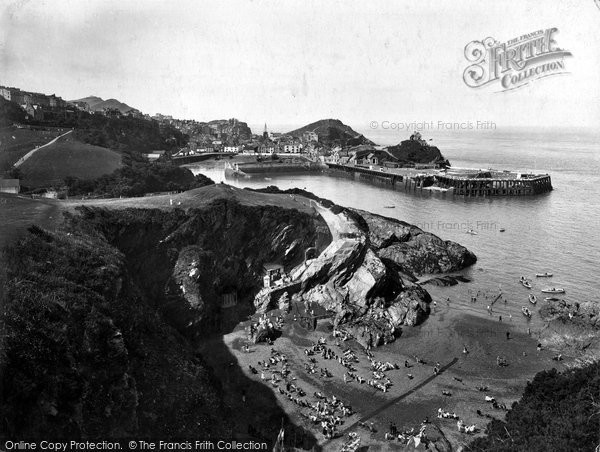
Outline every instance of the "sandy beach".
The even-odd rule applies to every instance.
[[[330,319],[319,320],[316,331],[308,331],[295,320],[295,308],[286,316],[282,336],[275,341],[272,347],[263,343],[255,345],[248,342],[245,329],[249,322],[242,322],[230,334],[202,345],[201,350],[213,348],[218,341],[226,347],[247,377],[261,384],[275,395],[278,403],[294,422],[312,432],[325,450],[338,450],[351,432],[359,433],[362,445],[390,447],[397,442],[388,443],[383,437],[393,421],[401,432],[417,427],[426,418],[438,425],[454,447],[468,443],[474,436],[457,432],[456,420],[437,418],[437,408],[456,413],[466,425],[477,424],[480,435],[489,419],[485,415],[501,418],[506,414],[503,409],[494,409],[484,396],[492,396],[507,407],[520,397],[526,383],[537,371],[554,367],[563,368],[563,364],[551,359],[557,351],[546,349],[536,350],[537,340],[522,331],[521,319],[503,323],[489,317],[485,306],[472,307],[467,300],[447,303],[433,297],[437,304],[428,319],[418,327],[403,327],[401,336],[395,342],[373,350],[375,361],[398,363],[400,368],[384,372],[394,385],[385,393],[355,381],[344,384],[343,376],[345,368],[335,360],[325,360],[315,354],[318,368],[324,367],[331,372],[332,378],[307,373],[304,365],[308,360],[303,350],[324,337],[328,347],[340,354],[347,349],[352,349],[359,358],[356,374],[367,379],[371,377],[370,363],[364,349],[353,340],[342,342],[341,347],[336,347]],[[306,391],[306,401],[316,402],[315,391],[328,397],[335,396],[351,406],[357,413],[346,418],[338,431],[344,434],[340,437],[330,441],[321,434],[319,425],[315,425],[302,416],[310,411],[291,402],[267,381],[261,383],[260,374],[250,372],[249,365],[259,369],[258,362],[270,358],[272,349],[287,356],[294,384]],[[239,396],[241,389],[233,383],[224,385],[234,412],[240,414],[236,424],[245,431],[250,418],[258,423],[264,420],[265,413],[246,414],[247,409]],[[228,382],[229,363],[220,362],[219,354],[205,354],[219,377]],[[358,421],[372,423],[377,432],[372,433],[357,425]],[[508,366],[498,366],[495,359],[499,356],[506,358]],[[435,364],[441,365],[442,372],[434,376]],[[478,391],[477,386],[488,386],[488,392]],[[250,354],[243,350],[244,344],[250,344]],[[417,356],[426,363],[420,365],[414,360]],[[264,371],[268,380],[272,372]],[[410,368],[403,367],[406,359]],[[462,352],[466,345],[468,354]],[[509,330],[510,340],[505,336]]]

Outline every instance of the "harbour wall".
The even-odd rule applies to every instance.
[[[362,181],[382,185],[395,190],[433,195],[434,194],[469,197],[522,196],[530,196],[545,193],[552,190],[551,179],[549,175],[523,175],[519,178],[468,178],[425,173],[413,175],[399,174],[387,168],[383,171],[363,167],[332,164],[327,164],[330,175],[348,177],[358,181]]]

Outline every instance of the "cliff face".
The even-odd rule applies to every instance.
[[[46,439],[50,437],[76,439],[137,436],[156,437],[192,436],[200,431],[212,436],[227,436],[231,434],[219,384],[215,382],[203,361],[156,312],[128,272],[124,256],[98,234],[71,226],[67,232],[50,233],[33,226],[27,236],[4,253],[7,270],[6,296],[2,318],[4,338],[3,351],[0,361],[2,384],[0,411],[2,422],[1,436]]]
[[[111,438],[133,436],[160,437],[233,437],[220,385],[186,338],[190,333],[222,331],[220,319],[223,295],[236,293],[242,301],[258,290],[262,277],[262,265],[273,260],[292,267],[302,261],[307,248],[324,246],[331,238],[322,221],[299,212],[270,206],[244,206],[232,200],[218,200],[203,208],[183,210],[81,208],[78,215],[67,215],[64,233],[52,233],[36,228],[9,253],[6,316],[2,319],[6,327],[5,356],[0,357],[2,384],[0,411],[4,432],[27,437]],[[285,416],[272,400],[277,420]],[[256,383],[248,381],[248,390]]]
[[[327,227],[318,217],[310,217],[295,210],[283,209],[271,206],[250,207],[225,199],[214,202],[205,208],[170,212],[155,210],[128,209],[124,211],[82,209],[82,219],[102,232],[106,238],[125,254],[129,268],[148,297],[161,311],[171,324],[181,331],[219,331],[221,304],[225,296],[233,296],[243,300],[257,292],[262,284],[263,264],[275,262],[291,268],[301,262],[307,249],[313,247],[321,248],[331,239]]]

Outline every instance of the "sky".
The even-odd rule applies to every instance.
[[[226,1],[194,1],[0,0],[0,84],[37,92],[54,93],[69,101],[91,95],[117,99],[148,114],[163,113],[182,119],[209,120],[235,117],[250,124],[303,124],[326,118],[337,118],[361,130],[373,122],[382,123],[491,121],[500,126],[545,127],[599,127],[600,111],[600,0],[495,1],[306,1],[246,0]],[[474,89],[463,83],[463,72],[470,63],[465,59],[465,45],[491,36],[500,42],[556,26],[555,44],[573,54],[564,60],[567,74],[539,79],[517,90],[503,91],[498,82]]]

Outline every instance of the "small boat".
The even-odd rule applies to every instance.
[[[552,287],[553,288],[547,288],[540,290],[544,293],[553,293],[551,294],[557,293],[555,294],[561,293],[565,293],[565,289]]]
[[[499,232],[505,232],[505,228],[501,228],[500,227]]]
[[[395,205],[387,205],[383,207],[386,208],[390,209],[395,208]]]
[[[524,279],[520,279],[522,280],[520,281],[523,286],[530,289],[532,288],[531,284],[528,280]]]
[[[527,307],[523,306],[522,307],[522,312],[524,316],[530,319],[532,315],[530,310]]]
[[[553,275],[552,273],[546,272],[544,273],[536,273],[535,277],[552,277]]]
[[[560,301],[560,299],[556,297],[545,297],[545,301],[551,302],[552,301]]]
[[[530,303],[531,303],[535,305],[537,303],[537,299],[535,295],[530,293],[528,298]]]
[[[472,229],[470,229],[466,231],[467,234],[476,235],[478,235],[478,233]]]
[[[273,179],[269,177],[265,177],[264,180],[266,181],[270,181]]]

